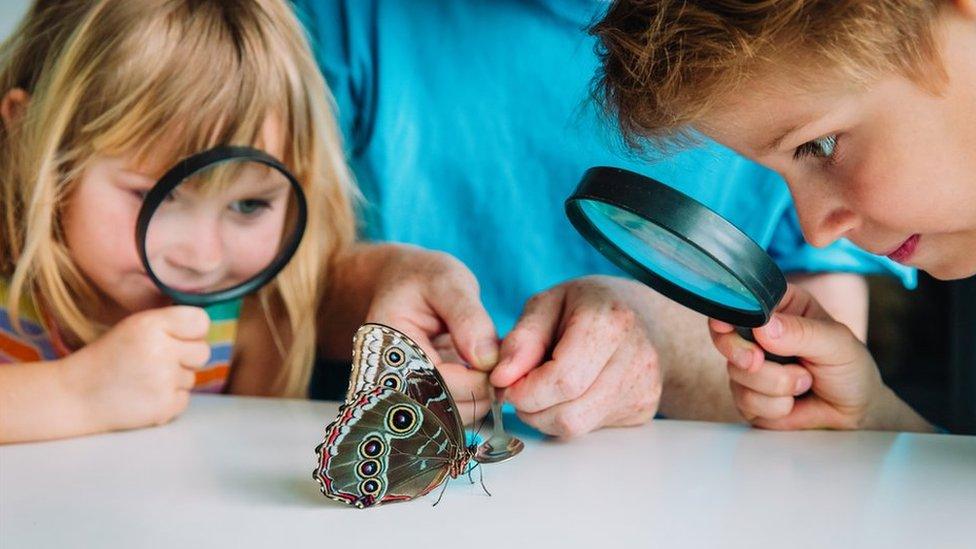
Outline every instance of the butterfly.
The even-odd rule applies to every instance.
[[[361,508],[383,503],[409,500],[427,494],[450,477],[455,478],[466,472],[475,452],[475,445],[465,445],[465,431],[454,401],[443,379],[426,353],[406,335],[385,325],[370,323],[360,327],[354,337],[352,370],[345,403],[340,406],[337,417],[327,426],[323,442],[316,447],[318,462],[312,477],[319,482],[322,493],[335,500]]]

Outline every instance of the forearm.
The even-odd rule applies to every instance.
[[[72,389],[70,380],[66,379],[65,369],[71,367],[67,360],[0,365],[0,443],[10,443],[62,438],[92,433],[99,430],[90,419],[77,393]]]
[[[705,317],[654,293],[651,299],[654,318],[651,323],[652,339],[656,348],[663,377],[663,388],[659,412],[668,418],[728,422],[734,422],[742,420],[734,404],[730,390],[725,360],[712,345]]]

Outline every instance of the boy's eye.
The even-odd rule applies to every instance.
[[[235,212],[245,215],[251,215],[260,210],[269,208],[270,206],[267,201],[258,199],[244,199],[235,201],[230,204],[230,209]]]
[[[835,153],[837,142],[837,134],[825,136],[812,140],[797,147],[794,153],[794,159],[798,160],[810,156],[823,159],[832,159]]]

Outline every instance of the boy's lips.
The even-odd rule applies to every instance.
[[[915,252],[921,235],[914,234],[903,242],[898,248],[885,254],[889,258],[894,261],[900,263],[906,263]]]

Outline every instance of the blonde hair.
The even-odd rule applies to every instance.
[[[916,82],[934,84],[944,76],[938,63],[933,27],[945,1],[933,0],[725,0],[703,1],[675,0],[616,0],[602,19],[589,30],[598,38],[597,50],[602,65],[593,85],[594,96],[615,119],[629,145],[640,150],[647,143],[660,146],[696,140],[690,127],[702,121],[716,106],[735,94],[747,80],[765,72],[781,74],[784,70],[813,82],[831,71],[842,73],[852,84],[864,84],[876,75],[893,71],[906,75]]]
[[[137,154],[137,158],[158,160],[161,143],[177,143],[164,150],[174,160],[219,144],[253,144],[269,114],[282,120],[286,139],[282,160],[300,181],[308,198],[309,216],[304,239],[292,261],[258,296],[284,363],[273,392],[291,397],[305,394],[314,357],[316,313],[333,260],[354,240],[355,225],[351,202],[355,194],[329,101],[330,97],[299,24],[286,2],[275,0],[37,0],[15,32],[0,48],[0,94],[19,87],[30,93],[30,102],[14,129],[0,129],[0,187],[0,275],[11,277],[7,305],[15,318],[22,295],[43,304],[61,328],[86,344],[109,328],[95,324],[85,310],[97,301],[97,292],[75,265],[66,247],[60,213],[87,161],[96,155]],[[272,318],[287,317],[287,324],[279,328]]]

